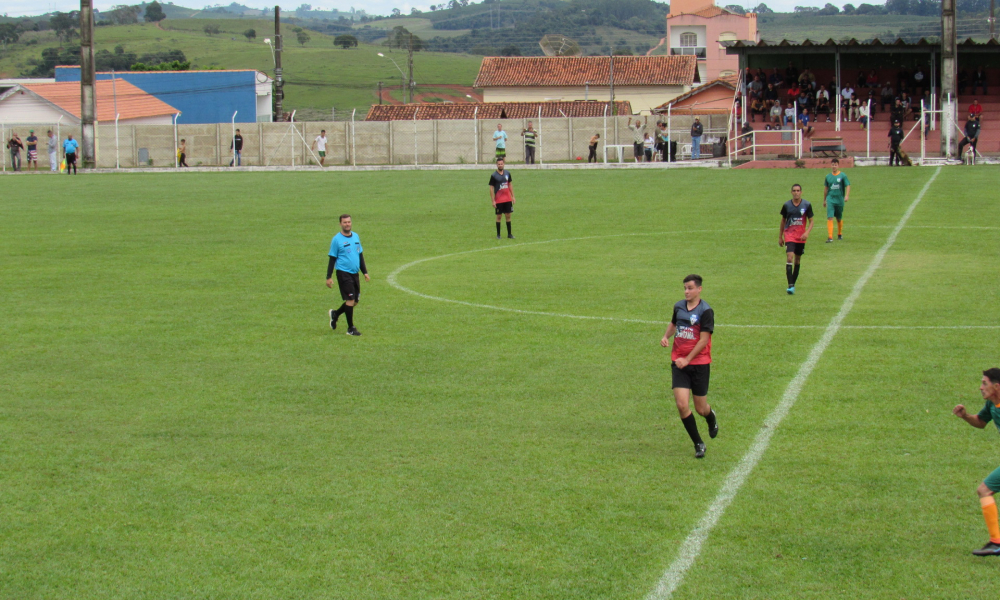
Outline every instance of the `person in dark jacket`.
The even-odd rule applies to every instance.
[[[889,166],[893,166],[894,162],[896,166],[902,166],[901,156],[899,155],[900,146],[905,135],[900,122],[897,119],[893,124],[888,134],[890,145],[890,149]]]
[[[974,153],[976,153],[977,145],[981,127],[978,116],[970,114],[965,126],[965,136],[960,142],[958,148],[958,154],[960,158],[963,154],[964,145],[970,144]]]
[[[703,133],[703,126],[700,121],[700,117],[695,117],[690,132],[692,140],[691,157],[693,159],[700,159],[700,146]]]

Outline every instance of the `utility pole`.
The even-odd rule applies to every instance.
[[[990,39],[996,39],[995,30],[995,0],[991,0],[990,5],[990,15],[989,19],[990,23]]]
[[[941,149],[942,155],[948,157],[953,155],[954,143],[954,117],[956,113],[957,99],[957,41],[956,18],[956,0],[942,0],[942,13],[941,92],[942,108],[944,112],[943,125],[944,130],[941,136]]]
[[[283,76],[281,59],[282,45],[282,37],[280,33],[280,6],[275,6],[275,54],[274,58],[275,64],[275,112],[274,121],[279,121],[283,120]]]
[[[96,111],[95,94],[95,74],[93,40],[94,26],[92,0],[81,0],[80,19],[81,54],[81,139],[82,167],[92,169],[95,165],[95,115]]]
[[[415,83],[413,73],[413,55],[414,51],[413,44],[413,35],[412,32],[409,36],[409,41],[408,45],[409,49],[408,56],[409,84],[409,100],[412,104],[414,100]]]
[[[383,82],[379,80],[378,85],[378,98],[380,107],[383,103],[382,96],[382,92]]]
[[[613,62],[614,58],[613,53],[609,55],[609,64],[610,78],[609,82],[610,92],[610,97],[611,111],[612,117],[616,115],[614,100],[615,95],[614,92],[614,69]]]

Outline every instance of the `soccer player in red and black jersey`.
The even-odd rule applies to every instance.
[[[707,420],[710,438],[715,438],[718,433],[718,425],[715,413],[707,401],[711,362],[711,337],[714,331],[714,311],[701,297],[703,278],[696,273],[683,278],[684,299],[675,304],[671,321],[661,341],[661,346],[666,347],[670,344],[669,337],[674,337],[671,355],[672,386],[676,404],[682,421],[695,447],[695,458],[705,457],[706,446],[699,434],[696,420],[689,406],[690,396],[694,397],[695,410]]]
[[[802,187],[798,184],[794,184],[791,189],[792,199],[786,202],[780,211],[781,219],[779,234],[779,247],[784,247],[786,251],[786,275],[788,286],[786,291],[790,295],[795,294],[795,286],[799,272],[801,257],[804,251],[805,244],[813,226],[813,211],[811,203],[802,199]]]
[[[506,215],[507,238],[514,239],[511,229],[511,215],[515,201],[512,186],[512,177],[504,168],[505,164],[503,157],[496,160],[497,170],[491,174],[490,183],[490,197],[496,213],[496,231],[497,239],[501,239],[501,215]]]

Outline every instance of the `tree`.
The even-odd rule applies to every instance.
[[[747,12],[742,6],[736,5],[727,5],[725,8],[730,11],[741,15]]]
[[[110,11],[103,13],[106,19],[117,25],[122,25],[137,24],[139,20],[139,15],[141,11],[140,6],[117,5]]]
[[[418,8],[414,7],[412,8],[411,9],[411,15],[419,15],[421,11]]]
[[[398,8],[393,8],[391,12],[392,16],[397,17],[401,16],[401,10]]]
[[[842,9],[843,14],[847,15],[851,15],[855,14],[856,10],[855,5],[848,3],[843,6]]]
[[[343,34],[335,37],[334,42],[333,42],[335,46],[339,46],[345,49],[358,46],[358,41],[356,37],[352,35],[347,34]]]
[[[826,3],[824,7],[817,12],[818,15],[831,16],[839,14],[840,9],[834,5],[830,3]]]
[[[762,3],[755,8],[753,12],[757,14],[772,14],[775,12],[766,5],[767,4]]]
[[[206,34],[210,36],[212,35],[221,33],[221,29],[216,25],[204,25],[203,30]]]
[[[390,33],[386,42],[386,45],[391,48],[396,48],[417,51],[423,49],[423,42],[419,37],[411,33],[402,26],[396,26]]]
[[[19,38],[19,34],[17,30],[17,26],[12,23],[4,23],[0,25],[0,43],[5,51],[8,43],[12,44],[17,42]]]
[[[243,32],[244,37],[246,37],[248,41],[249,42],[257,37],[255,29],[251,28]]]
[[[518,46],[514,45],[508,45],[500,50],[500,55],[507,57],[514,57],[523,56]]]
[[[155,0],[153,0],[146,8],[144,19],[147,22],[158,22],[164,20],[166,16],[162,9],[162,6]]]
[[[76,11],[68,13],[57,12],[50,18],[49,25],[55,31],[60,42],[67,41],[78,34],[77,30],[79,22],[79,13]]]
[[[303,47],[311,39],[308,33],[304,31],[300,31],[296,34],[297,40]]]

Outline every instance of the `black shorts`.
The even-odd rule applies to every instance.
[[[344,271],[336,270],[336,277],[342,298],[345,301],[351,300],[358,301],[360,293],[360,277],[359,273],[349,273]]]
[[[513,212],[513,202],[504,202],[495,204],[495,215],[505,214],[509,214]]]
[[[785,242],[785,253],[793,253],[797,256],[802,256],[804,252],[805,242]]]
[[[76,161],[76,153],[66,153],[65,157],[67,164],[74,164]]]
[[[634,145],[634,157],[639,158],[643,157],[643,144],[640,142],[634,142],[633,147]]]
[[[677,368],[673,361],[671,364],[672,378],[672,388],[690,389],[695,396],[707,396],[709,386],[710,372],[711,364],[689,365],[682,369]]]

